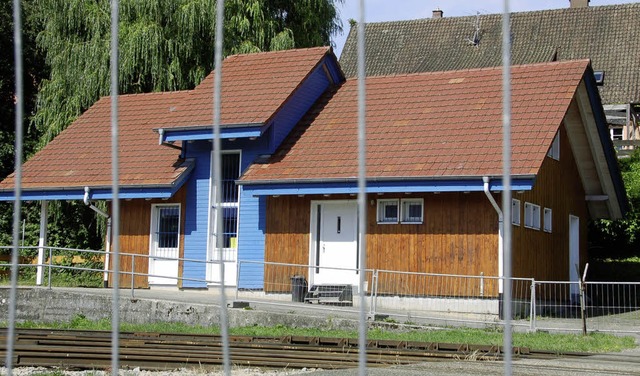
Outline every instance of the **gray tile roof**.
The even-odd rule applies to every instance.
[[[637,49],[640,38],[640,3],[513,13],[511,18],[512,28],[512,64],[517,65],[552,61],[591,58],[593,70],[605,70],[605,84],[599,88],[603,104],[618,104],[640,102],[640,54]],[[394,22],[368,23],[365,27],[367,75],[383,75],[456,70],[489,67],[501,65],[502,51],[501,14],[460,17],[447,17],[446,17]],[[352,27],[340,59],[341,65],[347,77],[355,76],[357,72],[357,27]],[[478,44],[472,44],[476,28],[479,23]]]

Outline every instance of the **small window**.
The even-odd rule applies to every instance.
[[[623,140],[623,128],[619,127],[614,127],[616,128],[611,128],[610,131],[611,139],[615,141]]]
[[[419,199],[401,199],[401,205],[402,223],[415,223],[419,224],[423,222],[423,199],[417,198]]]
[[[605,71],[594,71],[594,77],[597,85],[600,86],[604,84]]]
[[[560,155],[560,132],[558,132],[554,138],[551,146],[547,154],[550,158],[557,160],[559,160]]]
[[[538,230],[540,229],[540,206],[527,202],[525,202],[525,227]]]
[[[552,232],[552,209],[548,208],[544,208],[544,231],[550,233]]]
[[[378,199],[377,218],[377,223],[398,223],[399,219],[399,203],[398,199]]]
[[[514,199],[512,199],[512,224],[518,226],[520,226],[520,200]]]

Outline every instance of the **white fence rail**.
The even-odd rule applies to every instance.
[[[366,269],[364,286],[366,310],[372,319],[385,318],[389,321],[408,324],[481,326],[501,326],[504,322],[501,291],[504,280],[496,276],[419,273]],[[581,282],[557,281],[537,281],[531,278],[511,278],[512,297],[512,325],[528,330],[581,331],[585,324],[588,331],[628,333],[640,333],[640,282],[602,282],[588,281],[583,284],[584,300],[580,300]],[[240,260],[237,265],[237,285],[226,292],[236,300],[265,305],[276,305],[294,307],[298,310],[323,311],[341,311],[348,314],[358,312],[360,303],[356,298],[359,290],[357,269],[315,267],[307,265]],[[44,268],[46,277],[43,281],[47,287],[52,288],[52,273],[58,270],[71,270],[102,275],[113,272],[100,268],[60,262],[56,256],[72,252],[85,259],[97,256],[104,259],[106,251],[45,247],[45,263],[21,263],[19,268]],[[138,263],[148,263],[149,255],[121,253],[129,270],[121,271],[121,287],[128,289],[135,295],[135,278],[164,277],[135,271]],[[330,287],[313,296],[316,276],[329,274],[352,279],[353,283],[332,283]],[[174,281],[203,283],[213,288],[221,281],[179,276]],[[185,263],[219,264],[214,261],[179,258],[174,260]],[[9,270],[10,263],[0,264],[0,272]],[[38,247],[23,247],[29,251]]]

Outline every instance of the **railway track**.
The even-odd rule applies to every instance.
[[[289,336],[283,337],[265,337],[231,336],[229,340],[231,359],[235,366],[339,369],[355,367],[358,363],[358,339]],[[36,329],[17,329],[13,361],[16,367],[38,366],[74,369],[103,369],[111,366],[111,331],[48,330]],[[134,333],[122,332],[120,336],[120,367],[160,370],[194,367],[202,368],[219,366],[222,361],[222,344],[220,336],[206,335],[156,333]],[[369,340],[367,348],[368,367],[380,367],[433,361],[466,359],[481,360],[501,360],[503,355],[500,346],[488,346],[380,340]],[[525,348],[514,348],[514,357],[557,357],[554,353],[532,352]],[[0,329],[0,355],[4,360],[6,351],[6,329]],[[569,354],[575,356],[581,356],[585,354]]]

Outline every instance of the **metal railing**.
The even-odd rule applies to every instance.
[[[366,269],[364,281],[365,309],[371,319],[383,317],[398,323],[433,325],[485,326],[503,325],[505,319],[500,290],[502,278],[493,276],[422,273]],[[625,333],[640,333],[640,282],[605,282],[537,281],[531,278],[512,278],[510,284],[513,295],[512,306],[512,325],[529,330],[545,330],[571,332],[582,330],[584,324],[589,331]],[[359,269],[319,267],[307,265],[241,260],[237,263],[236,286],[229,286],[225,294],[240,301],[265,305],[288,306],[315,311],[340,311],[353,314],[359,310]],[[137,285],[146,286],[149,277],[167,278],[176,287],[185,282],[199,283],[215,289],[221,281],[203,278],[154,274],[140,271],[140,263],[148,264],[150,258],[197,264],[210,264],[212,268],[218,267],[219,262],[184,258],[153,257],[146,254],[119,253],[129,270],[120,270],[120,287],[129,289],[134,298]],[[21,262],[19,268],[42,268],[46,274],[44,287],[53,288],[52,277],[56,270],[96,273],[105,277],[114,273],[108,268],[89,267],[82,264],[70,265],[59,256],[72,254],[82,259],[103,258],[110,252],[67,248],[41,247],[47,252],[43,264]],[[326,284],[327,277],[353,278],[346,300],[307,299],[313,285]],[[0,270],[8,269],[12,264],[0,264]],[[22,250],[34,250],[40,247],[23,247]],[[584,291],[584,299],[580,298],[580,291]],[[317,284],[320,275],[325,278]],[[1,251],[12,247],[0,247]]]

